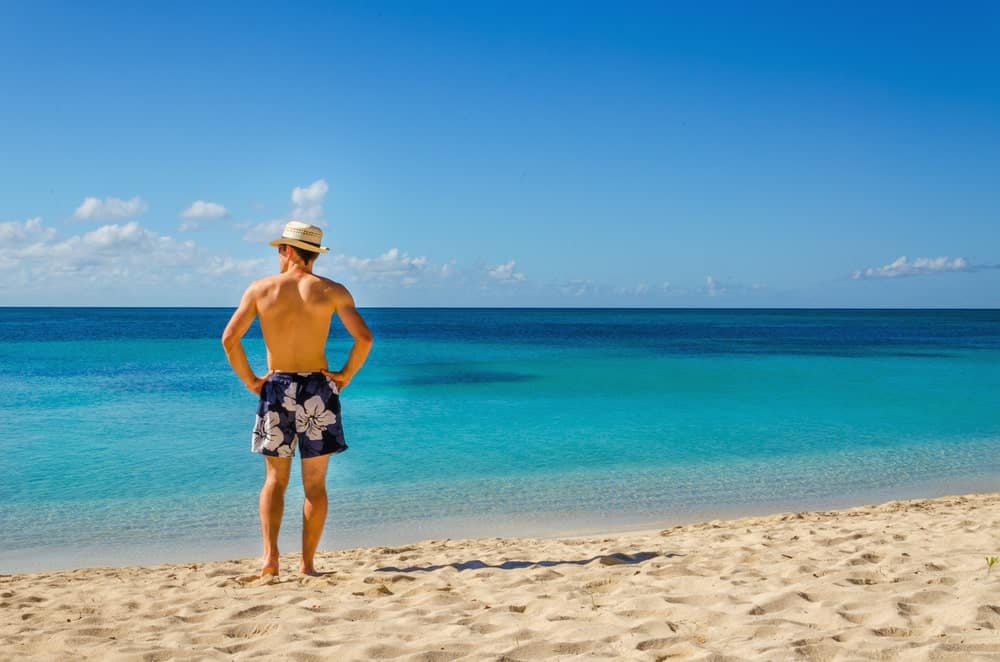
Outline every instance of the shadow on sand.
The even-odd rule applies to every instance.
[[[394,572],[398,573],[417,572],[431,572],[450,567],[460,571],[493,568],[507,570],[522,569],[536,566],[541,567],[549,567],[568,564],[577,565],[585,565],[598,560],[603,565],[634,565],[659,556],[671,558],[679,555],[671,553],[663,554],[655,552],[639,552],[634,554],[617,553],[595,556],[588,559],[574,560],[508,561],[498,564],[489,564],[479,560],[475,560],[438,565],[401,567],[391,566],[377,568],[376,572]]]

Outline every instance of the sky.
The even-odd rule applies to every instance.
[[[248,283],[277,270],[277,253],[267,244],[291,218],[320,225],[331,252],[318,258],[316,272],[346,284],[359,306],[745,307],[999,307],[1000,295],[1000,6],[996,3],[606,2],[129,3],[0,2],[0,305],[235,306]]]

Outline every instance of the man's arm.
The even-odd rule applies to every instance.
[[[229,321],[222,335],[222,343],[229,363],[234,371],[247,388],[252,392],[259,395],[261,387],[271,373],[260,378],[256,377],[248,361],[242,342],[243,337],[257,315],[256,303],[253,291],[254,287],[252,284],[245,292],[238,307]]]
[[[346,330],[353,337],[354,342],[343,367],[337,372],[330,372],[329,376],[334,380],[340,390],[346,387],[365,362],[370,351],[373,341],[372,335],[363,318],[357,310],[352,295],[342,286],[337,298],[336,312]]]

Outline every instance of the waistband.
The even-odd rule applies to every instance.
[[[278,378],[310,377],[313,376],[321,376],[325,378],[327,376],[321,371],[290,372],[282,371],[275,371],[270,375],[269,379]]]

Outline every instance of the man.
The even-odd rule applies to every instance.
[[[278,535],[284,508],[284,498],[295,448],[300,450],[305,500],[303,514],[301,573],[316,574],[314,558],[327,516],[326,471],[330,455],[346,450],[340,417],[339,393],[347,386],[364,363],[372,345],[372,336],[346,287],[311,272],[318,254],[330,250],[322,245],[322,229],[293,220],[285,226],[281,237],[269,243],[278,249],[280,273],[256,281],[248,287],[221,337],[230,366],[248,389],[260,398],[252,438],[252,451],[264,454],[266,474],[258,502],[264,549],[262,576],[279,574]],[[355,341],[340,371],[329,371],[325,349],[332,315],[336,314]],[[241,340],[256,316],[259,320],[267,351],[269,373],[257,378],[249,364]]]

